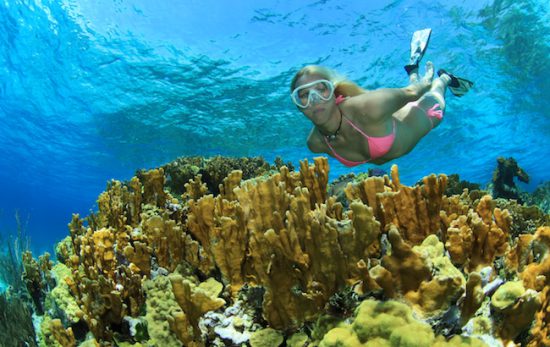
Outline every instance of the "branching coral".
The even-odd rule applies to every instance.
[[[475,212],[471,209],[464,215],[457,214],[455,211],[461,208],[450,207],[448,212],[443,212],[441,219],[446,228],[445,236],[446,242],[446,247],[449,251],[451,259],[454,263],[464,267],[468,271],[475,271],[483,267],[492,265],[496,257],[504,255],[509,248],[508,239],[512,221],[507,209],[503,211],[493,207],[493,203],[491,197],[486,195],[479,201]]]
[[[389,230],[391,225],[397,227],[405,240],[410,242],[414,245],[420,244],[428,235],[437,233],[440,229],[439,214],[442,204],[443,194],[445,190],[447,179],[445,175],[436,176],[431,175],[423,179],[423,185],[412,187],[405,186],[400,183],[398,168],[394,165],[391,170],[391,182],[387,176],[383,178],[374,177],[359,182],[346,188],[346,196],[351,200],[359,199],[372,208],[376,219],[381,222],[383,230]]]

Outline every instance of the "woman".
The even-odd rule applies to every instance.
[[[324,67],[313,65],[302,68],[294,77],[291,83],[291,98],[300,110],[314,125],[307,139],[307,145],[313,153],[326,153],[336,158],[345,165],[350,167],[366,163],[381,164],[402,156],[411,151],[421,138],[441,122],[445,108],[445,92],[448,86],[455,95],[462,96],[472,86],[471,82],[454,76],[443,70],[438,71],[439,77],[433,80],[434,72],[433,66],[429,61],[426,65],[426,73],[422,78],[418,75],[418,66],[410,71],[410,85],[404,88],[390,88],[367,91],[350,81],[338,77],[336,73]]]

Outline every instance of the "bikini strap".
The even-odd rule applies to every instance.
[[[342,103],[342,102],[346,100],[347,97],[346,97],[342,95],[337,95],[335,99],[335,100],[336,105],[338,105]]]

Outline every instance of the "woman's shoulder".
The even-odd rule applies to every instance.
[[[307,139],[307,145],[310,151],[317,153],[325,152],[326,148],[325,149],[326,145],[324,141],[323,142],[323,137],[319,132],[316,127],[313,127],[313,128],[310,132]]]
[[[370,125],[374,122],[378,121],[378,119],[374,118],[372,113],[372,109],[369,105],[372,103],[371,94],[370,90],[365,92],[365,93],[351,97],[348,97],[345,101],[340,104],[340,107],[347,119],[354,123],[354,124],[363,128],[364,127]]]

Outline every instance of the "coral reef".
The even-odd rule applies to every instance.
[[[69,236],[55,248],[59,263],[53,266],[46,255],[36,261],[27,254],[25,283],[29,291],[37,286],[43,313],[36,308],[42,319],[40,335],[44,345],[156,345],[171,346],[280,345],[336,346],[404,344],[413,346],[478,345],[495,342],[535,345],[547,341],[550,269],[548,216],[537,209],[494,198],[479,191],[462,190],[458,195],[446,196],[448,178],[444,175],[430,175],[412,188],[400,183],[398,167],[393,166],[389,175],[340,180],[338,189],[329,189],[327,158],[318,157],[313,165],[303,161],[298,172],[281,165],[276,172],[259,161],[248,161],[260,171],[233,170],[233,160],[212,159],[207,164],[196,158],[176,165],[140,172],[128,182],[111,181],[98,199],[98,211],[83,219],[74,214],[69,226]],[[215,164],[219,166],[201,172],[199,167]],[[338,198],[332,193],[343,192]]]
[[[541,184],[536,188],[534,192],[530,194],[526,193],[519,194],[521,198],[527,205],[535,205],[539,206],[544,213],[549,214],[550,212],[550,181]]]

